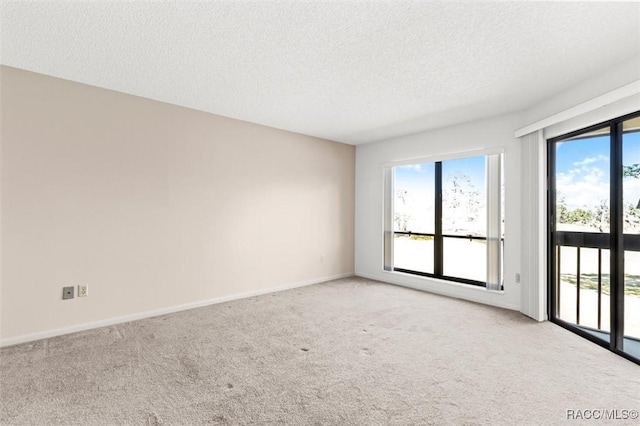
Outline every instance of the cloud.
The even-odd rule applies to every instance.
[[[558,194],[558,201],[564,197],[569,208],[589,208],[597,206],[601,200],[608,200],[610,191],[607,173],[597,167],[589,167],[584,166],[578,169],[572,169],[566,173],[558,173],[556,176],[556,186]]]
[[[609,171],[596,167],[589,167],[583,166],[579,168],[574,168],[565,173],[557,173],[556,178],[557,198],[559,202],[563,197],[568,207],[572,209],[579,208],[593,208],[599,204],[601,200],[609,200],[610,195],[609,176]],[[640,179],[632,178],[625,178],[623,181],[623,195],[625,203],[632,203],[636,206],[640,197]]]
[[[623,182],[623,197],[625,203],[631,203],[636,206],[640,200],[640,179],[632,178],[626,178]]]
[[[583,161],[574,162],[573,165],[579,167],[587,166],[587,165],[600,161],[609,161],[609,157],[601,154],[595,157],[587,157],[582,160]]]
[[[412,165],[401,166],[404,168],[412,170],[419,172],[421,172],[423,171],[422,164],[410,164]]]

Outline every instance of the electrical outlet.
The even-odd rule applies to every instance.
[[[73,286],[69,286],[67,287],[63,287],[63,299],[73,299],[74,297],[74,288]]]
[[[515,276],[515,281],[516,283],[520,283],[521,277],[520,273],[516,273]]]
[[[88,284],[79,284],[78,287],[78,297],[84,297],[88,296]]]

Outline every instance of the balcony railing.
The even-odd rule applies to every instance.
[[[485,240],[486,242],[486,237],[470,235],[459,235],[443,234],[442,237],[445,238],[455,238],[459,239],[478,240]],[[420,236],[435,237],[435,233],[422,233],[407,231],[394,231],[394,235]]]
[[[399,267],[394,265],[393,271],[428,277],[439,278],[456,282],[478,286],[486,286],[486,281],[485,279],[486,271],[482,272],[482,279],[477,279],[465,278],[463,273],[456,273],[454,269],[450,269],[450,273],[444,273],[438,274],[418,270],[406,267]],[[468,234],[464,235],[458,234],[441,234],[442,242],[448,239],[474,241],[483,242],[487,242],[487,237],[483,236]],[[436,239],[436,233],[426,233],[407,231],[393,231],[394,237],[404,236],[407,237],[426,237]],[[501,238],[501,258],[504,246],[504,238]],[[461,263],[459,268],[469,268],[469,264]],[[456,258],[460,259],[461,254],[456,252]],[[485,268],[486,264],[483,264],[482,268]],[[444,252],[444,256],[448,255]],[[481,272],[479,268],[477,272]],[[500,289],[503,289],[502,284]]]
[[[610,234],[604,233],[557,231],[556,235],[558,248],[556,252],[556,279],[558,291],[556,291],[555,308],[561,319],[567,318],[561,310],[561,295],[560,286],[563,281],[570,282],[565,278],[570,275],[562,269],[563,253],[562,247],[575,247],[575,279],[576,291],[575,324],[582,327],[591,328],[581,323],[581,293],[584,278],[590,274],[583,274],[583,249],[597,249],[597,271],[596,275],[597,281],[597,313],[596,322],[598,331],[602,331],[603,321],[602,305],[603,291],[610,285],[609,274],[603,274],[603,270],[608,270],[608,259],[603,262],[603,250],[610,250]],[[623,234],[623,245],[625,252],[640,252],[640,235],[632,234]],[[592,269],[595,265],[589,265]]]

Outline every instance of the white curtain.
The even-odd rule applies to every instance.
[[[546,143],[542,129],[538,130],[521,137],[521,227],[522,231],[521,252],[521,312],[530,317],[539,321],[546,320],[547,258],[546,253],[547,249],[546,170]]]

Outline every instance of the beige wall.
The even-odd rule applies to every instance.
[[[311,282],[354,272],[354,147],[253,124],[2,66],[1,217],[2,268],[0,337],[5,344],[45,335],[52,330],[70,330],[80,325],[228,296]],[[89,297],[61,301],[62,286],[89,283]]]

